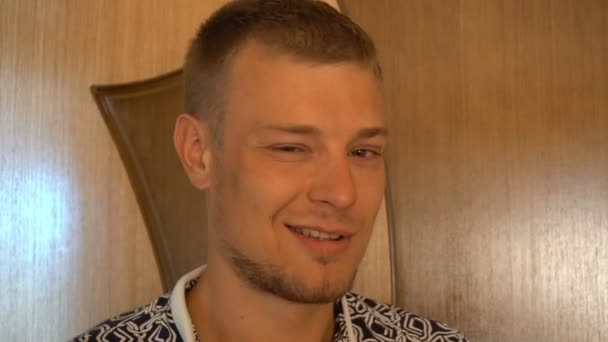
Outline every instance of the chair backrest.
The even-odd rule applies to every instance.
[[[143,81],[119,85],[92,86],[92,92],[121,156],[137,198],[155,253],[164,289],[169,290],[181,275],[206,262],[207,242],[207,222],[205,193],[197,190],[190,184],[175,152],[172,139],[175,119],[183,110],[183,86],[181,70]],[[366,255],[360,267],[353,290],[385,302],[391,302],[393,298],[393,279],[391,251],[391,236],[389,232],[386,206],[383,206],[376,221],[376,226]]]

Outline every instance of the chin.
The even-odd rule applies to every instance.
[[[301,277],[297,276],[291,279],[283,279],[281,288],[275,288],[274,294],[292,302],[307,304],[315,304],[334,303],[347,292],[351,289],[354,278],[354,274],[349,277],[339,277],[341,278],[323,276],[315,279],[307,278],[302,279]]]
[[[238,277],[248,286],[262,292],[273,295],[291,302],[305,304],[323,304],[335,302],[351,289],[357,270],[346,271],[345,266],[333,263],[323,266],[322,269],[312,270],[308,272],[300,270],[296,271],[289,271],[283,267],[266,263],[256,262],[233,250],[231,254],[230,263]]]

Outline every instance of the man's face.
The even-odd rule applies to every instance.
[[[223,145],[213,151],[212,181],[209,190],[212,239],[209,247],[217,246],[220,255],[248,285],[295,302],[317,303],[333,301],[349,289],[369,240],[374,221],[383,197],[385,176],[383,154],[386,133],[382,101],[378,82],[371,70],[355,63],[319,64],[305,62],[288,55],[271,54],[261,45],[249,42],[235,57],[233,62],[223,131]]]

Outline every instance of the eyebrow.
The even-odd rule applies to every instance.
[[[364,138],[372,138],[377,136],[381,136],[385,137],[388,136],[388,129],[385,127],[369,127],[371,128],[366,128],[359,130],[355,136],[355,138],[359,139]]]
[[[317,128],[313,126],[305,125],[270,125],[266,126],[263,126],[262,129],[267,130],[279,131],[281,132],[300,135],[308,135],[319,136],[323,135],[321,131]],[[386,137],[388,134],[388,129],[385,127],[370,127],[361,129],[354,135],[354,139],[359,139],[372,138],[377,136],[381,136]]]
[[[271,125],[263,126],[262,129],[267,130],[279,131],[281,132],[302,135],[322,135],[319,129],[315,127],[306,125],[291,125]]]

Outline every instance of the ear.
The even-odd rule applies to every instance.
[[[206,125],[197,118],[189,114],[182,114],[177,117],[173,137],[176,150],[186,173],[194,187],[200,190],[206,189],[210,183],[210,166],[212,153],[211,148],[212,140]]]

